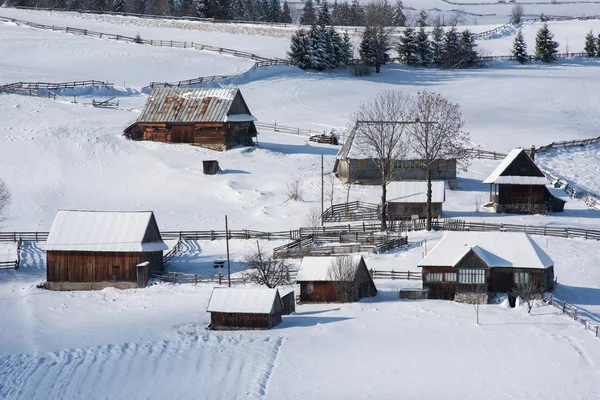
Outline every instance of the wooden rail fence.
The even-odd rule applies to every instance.
[[[556,308],[560,309],[562,313],[567,315],[574,319],[574,320],[583,324],[585,329],[590,331],[594,333],[596,337],[600,338],[600,324],[592,324],[588,318],[582,318],[580,310],[575,306],[564,301],[558,299],[551,294],[543,297],[543,301]]]
[[[599,137],[577,140],[565,141],[561,141],[553,142],[549,144],[535,149],[535,153],[544,153],[554,149],[559,148],[579,147],[593,144],[600,143],[600,135]]]
[[[18,269],[20,265],[21,261],[21,250],[23,245],[23,241],[22,240],[18,240],[17,242],[17,246],[15,260],[5,261],[0,261],[0,270],[5,269]]]
[[[420,271],[395,271],[392,269],[391,271],[370,269],[371,277],[374,279],[410,280],[422,280],[422,275]]]
[[[112,88],[114,84],[105,81],[88,80],[84,81],[78,81],[54,83],[44,82],[16,82],[0,86],[0,92],[26,91],[45,90],[57,90],[78,88],[85,87],[103,87]]]

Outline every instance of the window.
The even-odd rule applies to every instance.
[[[485,270],[481,269],[459,269],[458,274],[458,282],[464,284],[485,284]]]
[[[312,283],[308,283],[307,285],[306,283],[305,292],[307,294],[311,294],[313,292],[314,288]]]
[[[439,160],[438,163],[438,171],[440,172],[444,172],[448,170],[448,161],[446,160]]]
[[[445,275],[444,280],[447,282],[456,282],[457,278],[457,273],[452,273],[446,272]]]
[[[530,280],[530,274],[527,272],[514,272],[514,283],[517,284],[525,284],[529,282]]]
[[[358,160],[357,167],[358,170],[361,171],[367,170],[367,160]]]
[[[426,276],[426,281],[429,282],[442,282],[443,280],[443,273],[427,273]]]

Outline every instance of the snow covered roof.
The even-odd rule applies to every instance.
[[[425,203],[427,200],[427,181],[395,181],[388,184],[388,202],[411,203]],[[432,181],[432,203],[441,203],[445,201],[445,189],[443,181]]]
[[[259,288],[222,288],[218,287],[213,289],[207,308],[208,312],[238,313],[261,314],[269,314],[282,310],[281,300],[277,289]]]
[[[164,122],[174,123],[195,122],[240,122],[255,121],[238,88],[178,88],[162,87],[152,89],[148,99],[137,121],[149,123]]]
[[[296,278],[296,282],[307,281],[330,281],[332,280],[329,275],[329,269],[338,257],[331,256],[329,257],[304,257],[299,268]],[[352,265],[356,272],[362,259],[362,255],[351,255]]]
[[[150,252],[168,250],[167,245],[162,241],[153,213],[149,211],[131,212],[107,211],[87,211],[59,210],[53,222],[45,248],[51,251],[90,251],[113,252]],[[148,234],[149,240],[144,241]]]
[[[539,172],[539,176],[515,176],[503,175],[505,172],[517,158],[523,152],[529,159],[529,155],[524,151],[526,150],[519,148],[510,151],[506,157],[496,168],[483,182],[485,184],[502,184],[525,185],[544,185],[548,183],[548,180],[535,164],[532,159],[531,162]]]
[[[498,267],[544,269],[554,265],[553,261],[529,235],[521,232],[448,232],[441,240],[418,264],[419,267],[433,266],[446,267],[455,267],[471,249],[487,264],[491,267]]]

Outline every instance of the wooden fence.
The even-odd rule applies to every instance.
[[[163,260],[163,266],[166,266],[170,260],[180,253],[182,248],[182,241],[178,240],[174,247],[165,254],[164,253]]]
[[[0,86],[0,92],[9,92],[21,90],[29,91],[40,90],[54,90],[71,89],[85,87],[105,87],[110,88],[114,85],[105,81],[87,80],[85,81],[78,81],[54,83],[44,82],[16,82]]]
[[[187,80],[175,82],[152,82],[146,87],[152,89],[156,87],[183,87],[196,85],[218,81],[225,79],[229,76],[226,75],[216,75],[212,76],[201,77]]]
[[[495,160],[504,159],[507,155],[506,153],[502,153],[493,151],[482,150],[477,148],[472,148],[474,149],[468,149],[469,155],[474,158],[478,159]]]
[[[153,278],[163,281],[177,283],[191,283],[195,284],[205,282],[215,282],[219,284],[228,282],[228,279],[226,275],[221,275],[215,274],[211,275],[201,274],[195,274],[176,272],[164,272],[162,273],[154,274]],[[243,273],[241,277],[231,277],[231,283],[245,283],[250,281]]]
[[[584,328],[594,333],[596,337],[600,337],[600,324],[592,324],[588,318],[582,318],[581,313],[577,307],[566,302],[558,299],[551,294],[548,296],[544,296],[543,301],[561,310],[563,314],[565,314],[584,325]]]
[[[584,146],[592,144],[600,143],[600,135],[599,137],[578,140],[566,141],[561,141],[553,142],[549,144],[535,149],[535,153],[543,153],[558,148],[562,148],[577,147]]]
[[[334,222],[365,221],[379,220],[381,213],[380,206],[376,204],[357,201],[352,202],[336,204],[327,208],[322,215],[322,220],[327,223]]]
[[[422,275],[420,271],[398,271],[390,270],[392,271],[370,269],[371,277],[374,279],[381,279],[404,280],[422,280]]]

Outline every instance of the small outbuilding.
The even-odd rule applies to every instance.
[[[388,215],[391,220],[400,220],[410,218],[414,216],[421,218],[427,218],[427,181],[395,181],[388,184],[388,192],[387,199]],[[432,217],[436,218],[440,218],[442,214],[442,206],[445,199],[445,183],[442,181],[432,181]]]
[[[136,122],[127,127],[124,132],[125,136],[131,139],[175,143],[189,143],[214,150],[224,151],[238,145],[249,146],[254,146],[253,138],[257,137],[257,131],[254,123],[256,119],[251,113],[239,89],[235,88],[194,88],[162,87],[152,89],[145,106]]]
[[[47,287],[53,290],[100,290],[106,287],[131,288],[146,286],[149,276],[163,269],[163,251],[169,249],[162,239],[154,215],[151,211],[131,212],[109,211],[85,211],[59,210],[52,225],[46,244],[47,274]]]
[[[278,289],[282,301],[283,307],[283,315],[289,315],[295,311],[295,307],[296,303],[295,293],[293,289]]]
[[[210,328],[216,330],[237,330],[260,329],[269,329],[277,325],[282,322],[283,305],[277,289],[259,288],[224,288],[218,287],[213,289],[206,311],[211,313],[211,319]]]
[[[482,183],[490,185],[490,201],[493,205],[496,212],[503,213],[545,214],[547,212],[563,212],[565,201],[553,195],[546,186],[550,182],[545,175],[534,162],[534,150],[529,154],[523,149],[518,148],[512,150],[498,166]]]
[[[297,273],[296,281],[300,286],[300,302],[353,302],[365,297],[376,296],[377,290],[362,255],[352,255],[350,256],[310,257],[304,257]]]
[[[428,298],[454,300],[457,294],[472,293],[480,288],[493,293],[510,292],[517,284],[532,281],[537,282],[540,291],[549,291],[553,289],[554,281],[554,262],[529,235],[519,232],[448,232],[418,264],[422,271],[423,288],[428,290]]]

